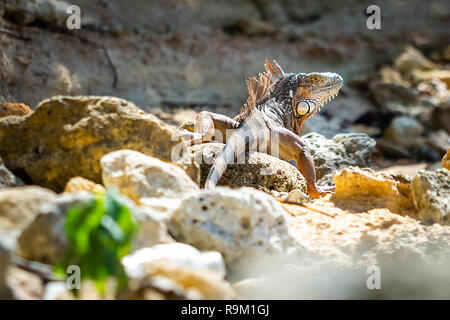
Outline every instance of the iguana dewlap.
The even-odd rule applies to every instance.
[[[223,115],[204,111],[197,115],[195,125],[195,132],[182,131],[182,135],[188,146],[214,140],[227,143],[218,156],[210,170],[205,183],[205,188],[210,189],[214,188],[225,171],[227,166],[244,155],[247,147],[252,151],[266,152],[283,160],[290,161],[295,160],[297,167],[305,178],[309,195],[314,198],[326,193],[334,192],[334,186],[317,186],[314,165],[310,152],[306,144],[299,136],[304,122],[313,115],[328,101],[337,95],[343,84],[343,78],[335,73],[284,73],[280,66],[274,61],[274,68],[266,59],[265,72],[246,80],[249,96],[239,115],[232,119]]]

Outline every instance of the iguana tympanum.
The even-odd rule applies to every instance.
[[[183,129],[182,135],[187,146],[211,141],[217,134],[217,129],[226,144],[216,159],[208,174],[205,184],[205,189],[213,189],[226,169],[227,165],[233,163],[236,158],[245,154],[246,146],[252,150],[266,150],[270,154],[287,161],[295,160],[298,169],[306,179],[309,197],[314,198],[334,191],[334,186],[317,186],[313,160],[306,144],[299,136],[304,122],[313,115],[328,101],[336,96],[343,83],[342,77],[335,73],[284,73],[275,60],[273,66],[266,60],[265,67],[266,71],[257,76],[246,79],[249,96],[239,115],[232,119],[223,115],[204,111],[197,115],[193,133]]]

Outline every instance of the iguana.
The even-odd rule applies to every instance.
[[[232,119],[223,115],[204,111],[197,114],[193,133],[183,129],[182,135],[187,146],[211,141],[218,131],[227,143],[216,159],[208,174],[205,184],[205,189],[213,189],[226,169],[228,164],[232,163],[240,156],[245,154],[246,146],[253,150],[267,149],[268,153],[287,161],[295,160],[298,169],[306,179],[308,193],[311,198],[316,198],[326,193],[334,192],[334,186],[317,186],[314,163],[307,145],[299,136],[305,121],[312,116],[328,101],[335,97],[343,84],[343,78],[335,73],[285,73],[274,59],[274,67],[266,59],[265,64],[265,72],[246,79],[249,96],[239,115]],[[227,137],[228,130],[232,130],[232,134]]]

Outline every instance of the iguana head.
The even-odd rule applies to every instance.
[[[305,74],[301,73],[296,75],[298,86],[293,95],[292,101],[292,105],[294,109],[295,117],[308,117],[319,111],[322,106],[337,95],[339,90],[343,85],[343,81],[342,77],[335,73],[325,72],[327,73],[313,73]]]
[[[296,128],[299,134],[304,122],[315,113],[327,102],[336,96],[339,90],[343,85],[343,81],[342,77],[335,73],[325,72],[327,73],[300,73],[296,74],[292,73],[284,73],[280,66],[274,60],[275,68],[266,60],[266,71],[272,76],[273,86],[270,96],[276,97],[278,101],[292,108],[292,113],[297,121]]]

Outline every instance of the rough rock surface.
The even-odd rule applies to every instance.
[[[424,222],[435,222],[446,225],[450,224],[450,171],[446,169],[440,169],[434,172],[424,170],[420,170],[411,182],[411,186],[413,194],[414,202],[418,210],[418,218]]]
[[[255,188],[267,192],[274,190],[284,192],[288,192],[294,189],[302,190],[306,195],[306,183],[304,178],[297,168],[287,162],[267,154],[255,152],[245,157],[245,163],[241,164],[237,163],[229,165],[224,174],[219,181],[218,185],[228,186],[234,188],[245,186]],[[184,160],[189,163],[193,158],[195,163],[199,164],[201,169],[201,181],[200,185],[203,186],[209,171],[214,160],[223,148],[224,144],[214,143],[206,143],[187,148]]]
[[[74,177],[69,180],[66,185],[64,189],[65,194],[66,193],[75,193],[79,192],[84,191],[95,193],[103,193],[105,192],[105,188],[101,185],[93,182],[87,179],[80,177]]]
[[[303,206],[283,204],[283,208],[289,213],[289,228],[296,239],[301,242],[306,250],[340,266],[366,266],[376,264],[382,260],[389,266],[389,262],[393,263],[408,262],[408,259],[417,259],[430,265],[444,263],[449,263],[450,251],[450,226],[444,226],[437,224],[426,226],[416,219],[394,213],[388,209],[375,207],[367,210],[344,206],[329,200],[330,195]]]
[[[20,231],[37,216],[38,212],[40,206],[47,203],[53,203],[56,199],[56,194],[50,190],[35,186],[25,186],[21,187],[0,189],[0,232]]]
[[[71,97],[57,96],[39,103],[34,112],[24,117],[8,117],[0,120],[0,155],[11,170],[21,169],[36,184],[51,188],[57,191],[61,191],[69,179],[75,176],[82,176],[97,183],[101,183],[101,171],[99,161],[104,154],[112,151],[126,148],[138,150],[144,153],[164,159],[169,161],[173,144],[171,137],[175,128],[165,124],[152,115],[146,113],[128,101],[112,97],[101,97],[85,96]]]
[[[103,157],[100,162],[102,169],[103,184],[108,188],[116,188],[123,194],[138,203],[142,198],[157,197],[179,197],[186,192],[198,190],[199,188],[191,179],[184,170],[174,164],[165,162],[153,157],[145,155],[139,152],[130,150],[120,150],[108,154]]]
[[[219,187],[214,190],[205,190],[187,195],[182,201],[179,208],[173,213],[169,225],[169,229],[174,238],[179,241],[188,243],[202,250],[211,250],[221,252],[228,264],[240,258],[251,258],[261,255],[267,255],[286,252],[294,244],[293,239],[288,229],[284,210],[272,197],[262,192],[248,188],[243,188],[235,190],[224,187]]]
[[[14,175],[4,164],[2,159],[0,157],[0,188],[11,187],[20,186],[24,185],[23,181]]]
[[[410,179],[406,176],[399,175],[395,176],[384,173],[376,173],[369,169],[361,169],[354,167],[349,167],[336,172],[333,178],[336,188],[335,193],[332,198],[337,203],[360,210],[378,208],[387,208],[396,213],[414,216],[416,212],[410,186]]]
[[[332,139],[328,139],[321,135],[316,133],[310,133],[302,137],[307,143],[312,155],[315,164],[317,180],[319,185],[326,184],[332,184],[332,179],[334,172],[349,166],[370,167],[371,165],[370,158],[376,144],[375,140],[371,138],[366,134],[359,133],[341,134],[335,135]]]

